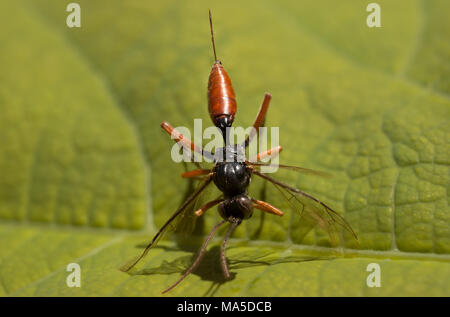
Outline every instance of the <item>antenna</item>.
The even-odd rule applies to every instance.
[[[211,10],[209,8],[209,17],[210,25],[211,37],[212,43],[214,54],[215,61],[218,62],[216,54],[216,51],[214,37],[213,27],[211,14]]]

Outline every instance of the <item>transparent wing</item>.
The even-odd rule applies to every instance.
[[[251,166],[255,168],[259,171],[262,166],[277,168],[276,167],[283,169],[289,170],[304,174],[313,175],[324,177],[328,177],[328,178],[332,177],[332,175],[326,172],[295,166],[278,164],[260,163],[259,161],[258,163],[248,162]]]
[[[208,177],[203,180],[199,185],[195,191],[190,195],[180,207],[166,222],[159,230],[140,256],[130,261],[121,267],[121,271],[127,272],[137,264],[151,249],[157,245],[159,241],[166,232],[176,230],[179,223],[179,218],[184,218],[184,214],[189,210],[191,210],[189,207],[194,203],[200,195],[208,186],[212,182],[212,178]]]
[[[206,186],[200,194],[188,205],[183,213],[175,219],[171,227],[172,231],[176,232],[177,234],[188,235],[192,234],[194,230],[198,216],[195,215],[195,211],[197,210],[206,203],[211,200],[211,195],[213,191],[214,186]],[[208,176],[195,178],[200,180],[199,188],[209,177]]]
[[[290,186],[264,174],[257,171],[252,171],[257,175],[272,183],[287,200],[294,210],[298,211],[300,214],[307,227],[312,228],[317,225],[327,232],[333,245],[337,244],[339,240],[339,236],[340,228],[343,228],[347,231],[357,240],[357,236],[353,229],[343,217],[327,205],[316,198],[296,188]]]

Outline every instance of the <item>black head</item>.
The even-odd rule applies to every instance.
[[[226,129],[231,127],[233,123],[234,119],[235,118],[231,115],[221,115],[221,116],[214,119],[214,125],[218,128],[219,128],[224,138],[226,137]]]

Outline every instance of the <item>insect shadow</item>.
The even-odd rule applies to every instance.
[[[217,245],[210,248],[205,254],[202,261],[192,274],[199,276],[202,280],[211,282],[211,284],[202,296],[214,296],[221,286],[231,281],[236,277],[238,273],[233,271],[244,268],[275,265],[285,263],[298,263],[310,261],[327,260],[333,260],[334,256],[280,256],[280,252],[275,250],[271,251],[265,250],[261,252],[258,250],[249,253],[248,250],[240,252],[234,253],[227,259],[231,273],[231,279],[225,279],[220,262],[220,247]],[[184,255],[170,261],[164,260],[158,267],[146,267],[129,274],[136,275],[176,274],[182,274],[189,268],[197,256],[197,254],[194,250],[191,255]],[[170,247],[161,245],[157,247],[167,251],[176,250],[180,251],[180,247]],[[240,245],[228,247],[230,251]]]
[[[198,255],[198,251],[204,240],[204,236],[203,232],[205,224],[203,217],[198,218],[191,236],[187,240],[185,234],[174,234],[175,242],[175,246],[170,246],[163,244],[157,245],[154,249],[162,249],[165,251],[183,251],[191,253],[191,255],[184,255],[170,261],[165,260],[158,266],[152,267],[148,267],[138,270],[129,272],[130,275],[183,274],[191,265]],[[265,250],[256,250],[250,253],[246,251],[234,253],[227,260],[230,269],[234,270],[251,267],[268,266],[284,263],[298,263],[319,260],[329,260],[334,258],[331,256],[280,256],[279,250]],[[199,276],[202,280],[211,282],[210,286],[206,290],[203,296],[213,296],[220,288],[224,284],[231,281],[237,276],[236,272],[231,271],[230,279],[226,279],[221,268],[220,257],[220,245],[215,245],[206,251],[201,262],[192,274]],[[265,214],[261,213],[258,218],[259,224],[250,239],[257,239],[265,221]],[[187,197],[194,188],[193,182],[189,180],[188,187],[183,196]],[[260,196],[264,199],[266,195],[266,183],[263,184],[259,191]],[[245,243],[241,242],[234,245],[229,245],[229,252]],[[135,246],[141,248],[145,248],[147,244],[139,244]]]

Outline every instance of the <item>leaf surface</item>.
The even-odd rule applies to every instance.
[[[218,56],[230,74],[238,99],[237,126],[250,126],[266,91],[273,95],[266,125],[280,128],[281,164],[297,165],[333,173],[333,179],[279,172],[275,177],[314,195],[342,214],[359,236],[359,245],[343,231],[345,250],[330,249],[328,236],[319,230],[308,230],[274,188],[253,178],[250,194],[259,199],[265,199],[286,212],[282,218],[257,213],[238,228],[229,246],[228,257],[234,280],[223,283],[218,258],[219,234],[200,269],[167,295],[194,296],[449,296],[450,210],[448,204],[450,149],[449,21],[444,14],[449,9],[446,1],[380,1],[382,28],[367,28],[365,3],[324,1],[301,3],[297,1],[202,2],[81,1],[82,28],[66,27],[66,4],[57,0],[1,2],[0,104],[0,294],[18,296],[157,296],[188,267],[204,235],[220,218],[212,209],[197,223],[196,237],[162,241],[130,275],[117,269],[140,251],[195,186],[178,176],[190,166],[174,163],[170,156],[172,142],[158,125],[163,120],[193,129],[193,118],[203,118],[203,128],[209,126],[205,94],[212,58],[207,11],[212,8]],[[66,286],[66,265],[73,262],[82,265],[82,288],[71,288]],[[381,288],[369,288],[366,282],[370,262],[381,266]]]

